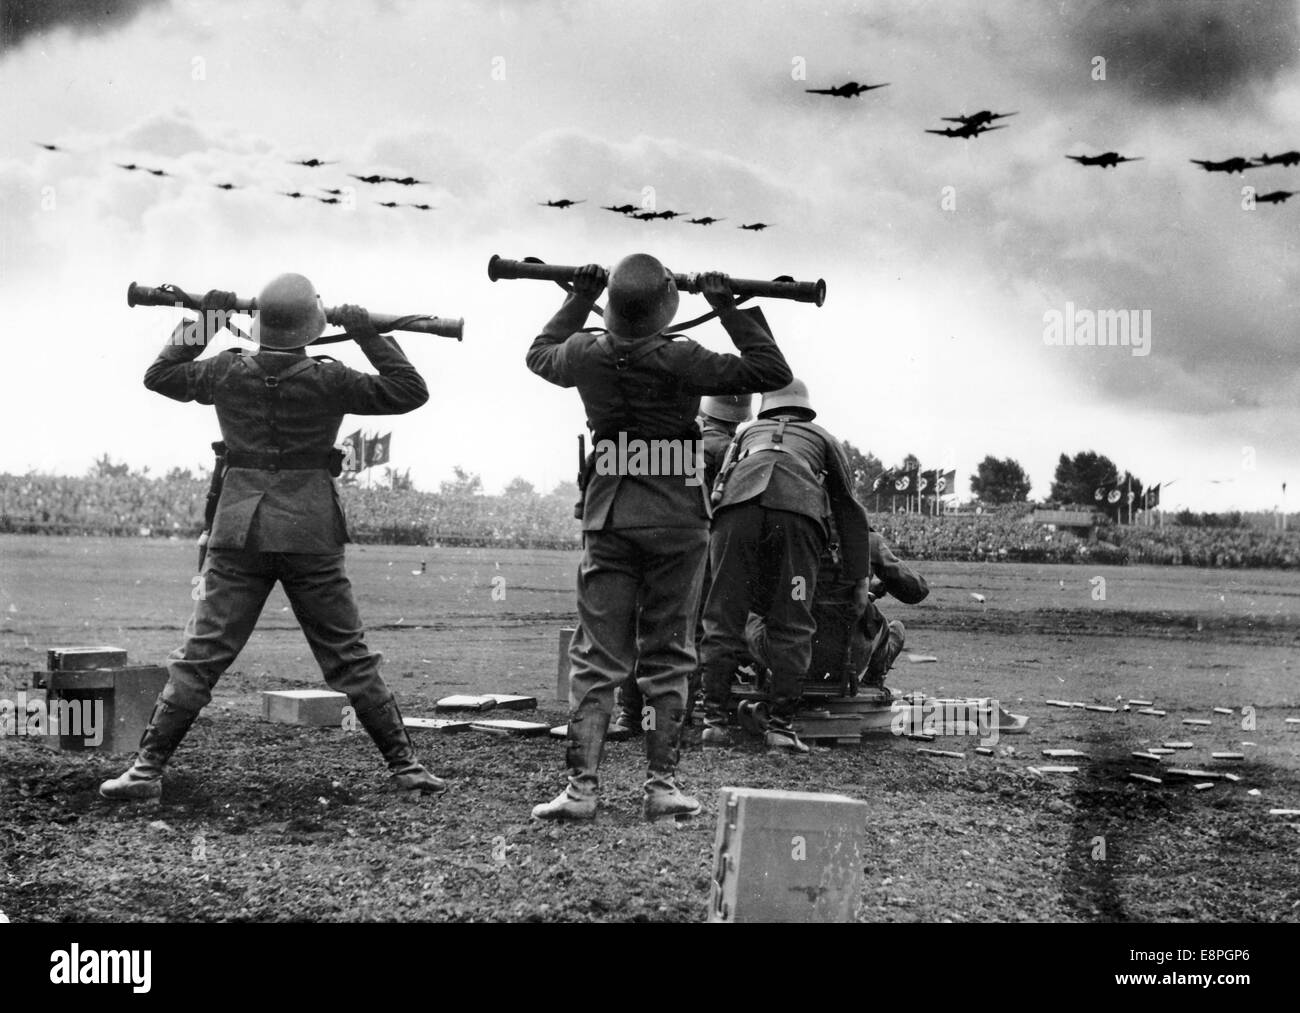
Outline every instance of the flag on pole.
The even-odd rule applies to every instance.
[[[917,484],[917,492],[921,494],[929,494],[934,492],[937,479],[937,472],[933,469],[920,472]]]
[[[910,494],[915,491],[918,480],[918,473],[916,469],[908,471],[898,472],[895,476],[893,485],[896,491],[900,493]]]
[[[1122,498],[1122,494],[1119,488],[1116,486],[1109,489],[1106,494],[1106,502],[1112,505],[1118,504]]]
[[[366,441],[366,449],[365,466],[370,467],[387,463],[390,459],[390,450],[391,432],[382,436],[378,436]]]
[[[938,474],[935,480],[935,492],[941,496],[948,495],[955,495],[955,490],[956,478],[955,469],[952,469]]]
[[[344,453],[344,458],[342,466],[342,473],[359,473],[364,467],[364,445],[361,431],[357,430],[345,438],[341,446]]]
[[[1157,484],[1146,491],[1146,510],[1158,508],[1160,504],[1160,498],[1161,484]]]
[[[873,480],[872,487],[872,492],[879,492],[883,487],[887,488],[892,486],[894,475],[893,469],[886,469]]]

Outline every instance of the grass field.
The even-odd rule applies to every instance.
[[[1003,738],[994,757],[976,756],[972,739],[940,738],[933,746],[965,752],[965,760],[919,756],[915,742],[891,737],[796,758],[768,756],[758,745],[705,753],[689,740],[682,762],[684,785],[705,801],[705,815],[684,824],[646,824],[640,817],[641,743],[610,744],[605,755],[602,814],[591,827],[531,824],[528,810],[561,787],[562,745],[554,740],[504,740],[485,735],[416,733],[423,759],[452,785],[442,798],[413,801],[389,792],[378,754],[362,732],[296,729],[260,721],[259,689],[324,685],[281,594],[272,594],[259,629],[174,760],[159,808],[114,807],[96,796],[97,783],[123,768],[123,758],[56,753],[27,738],[0,738],[0,908],[11,920],[701,920],[707,912],[717,788],[729,784],[845,793],[870,804],[861,920],[1300,921],[1297,821],[1267,814],[1270,808],[1300,808],[1300,727],[1283,719],[1300,716],[1300,575],[1277,571],[943,563],[921,565],[933,591],[922,606],[886,605],[909,629],[907,650],[938,656],[937,664],[898,664],[888,681],[894,689],[995,697],[1031,719],[1027,735]],[[408,715],[431,713],[434,700],[455,691],[536,694],[543,720],[565,720],[554,693],[557,629],[572,624],[575,553],[353,546],[348,567],[385,674]],[[0,697],[26,686],[51,645],[107,643],[126,648],[133,662],[158,661],[176,645],[189,612],[194,546],[179,542],[0,536]],[[1187,783],[1138,784],[1126,774],[1148,769],[1128,754],[1171,738],[1195,741],[1176,765],[1232,770],[1242,778],[1198,793]],[[1155,700],[1164,717],[1049,708],[1047,698],[1102,703],[1135,697]],[[1078,774],[1034,774],[1046,747],[1087,751]],[[1215,750],[1245,752],[1244,762],[1213,762]],[[1242,707],[1253,707],[1255,727],[1243,729]],[[1183,726],[1183,718],[1211,718],[1211,727]]]

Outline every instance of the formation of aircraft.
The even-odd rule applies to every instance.
[[[1243,173],[1246,169],[1258,167],[1252,160],[1240,157],[1233,157],[1222,161],[1200,160],[1192,159],[1191,162],[1199,165],[1208,172]]]
[[[1284,152],[1282,155],[1271,156],[1264,154],[1254,160],[1257,166],[1263,167],[1264,166],[1279,165],[1283,166],[1300,165],[1300,151],[1292,151]]]
[[[697,219],[695,218],[689,219],[689,223],[706,226],[713,224],[720,221],[725,221],[725,218],[716,218],[708,216],[705,216]]]

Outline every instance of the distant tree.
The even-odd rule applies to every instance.
[[[188,468],[173,467],[165,473],[164,480],[168,482],[189,482],[194,480],[195,476]]]
[[[981,501],[988,504],[1001,504],[1026,502],[1031,484],[1021,465],[1012,458],[998,459],[989,454],[977,467],[977,473],[971,476],[969,481],[972,494]]]
[[[1072,458],[1065,454],[1060,455],[1049,495],[1051,500],[1063,505],[1074,504],[1096,505],[1095,490],[1103,485],[1116,482],[1118,478],[1118,470],[1110,459],[1093,451],[1079,452]]]
[[[569,503],[576,502],[579,497],[579,489],[577,483],[571,480],[568,480],[558,483],[547,496],[551,498],[556,498]]]
[[[447,496],[476,496],[482,494],[482,481],[480,476],[469,472],[458,465],[453,467],[454,479],[449,481],[440,482],[440,494]]]
[[[400,472],[391,467],[385,467],[383,483],[389,488],[395,491],[409,491],[414,490],[414,483],[410,476],[410,469]]]
[[[917,469],[920,467],[920,460],[916,455],[909,453],[904,458],[902,463],[901,470],[906,471]]]
[[[127,477],[130,473],[130,467],[126,462],[114,463],[106,451],[100,458],[95,461],[90,470],[90,477],[107,478]]]
[[[872,495],[872,485],[875,480],[884,470],[882,462],[871,452],[864,453],[846,440],[842,444],[850,466],[850,473],[855,494],[860,502],[866,503],[868,496]]]
[[[536,495],[536,490],[533,485],[521,477],[515,477],[506,486],[503,492],[504,496],[511,499],[528,499]]]

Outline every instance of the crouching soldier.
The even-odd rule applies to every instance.
[[[713,583],[705,606],[702,663],[706,713],[703,744],[724,745],[731,741],[727,725],[731,678],[747,653],[746,626],[751,612],[763,617],[767,634],[767,665],[771,673],[770,719],[765,739],[770,748],[799,752],[809,751],[794,732],[793,719],[810,664],[816,623],[813,614],[821,556],[829,551],[843,559],[843,578],[851,583],[853,606],[859,614],[867,605],[869,586],[869,530],[865,512],[853,495],[849,464],[837,439],[811,421],[816,417],[803,382],[798,381],[762,399],[758,420],[738,436],[731,452],[732,468],[723,470],[713,493],[717,501],[710,550]],[[831,528],[838,532],[839,544],[831,550]]]
[[[361,373],[334,361],[308,357],[303,349],[322,334],[326,324],[323,307],[309,279],[288,273],[273,280],[259,295],[251,337],[261,345],[254,356],[235,349],[195,362],[215,329],[209,325],[235,306],[232,293],[210,292],[203,298],[201,321],[183,322],[145,375],[145,387],[178,401],[214,405],[226,447],[225,476],[213,519],[198,596],[183,645],[168,658],[169,679],[157,702],[131,769],[101,786],[100,795],[117,801],[160,797],[163,769],[203,707],[210,702],[213,687],[243,649],[277,580],[281,584],[330,688],[347,695],[359,721],[379,748],[399,788],[441,793],[446,785],[419,764],[395,700],[379,672],[381,656],[369,650],[344,566],[345,522],[333,482],[333,448],[344,414],[390,415],[411,412],[429,399],[425,383],[391,337],[376,334],[364,309],[346,306],[342,323],[380,375]],[[179,341],[189,327],[199,331]]]
[[[688,680],[696,665],[694,634],[700,587],[708,544],[709,505],[698,454],[700,434],[695,422],[702,394],[751,393],[779,388],[790,381],[790,371],[772,336],[736,307],[726,276],[710,272],[701,278],[701,290],[741,354],[717,354],[690,340],[665,334],[679,303],[673,278],[656,258],[641,253],[622,259],[610,274],[604,333],[580,332],[606,281],[604,268],[592,264],[580,269],[567,300],[528,349],[528,368],[551,383],[578,389],[594,439],[595,466],[585,485],[582,516],[583,552],[577,579],[578,628],[571,645],[570,711],[567,750],[568,785],[553,801],[536,806],[532,816],[542,819],[592,819],[597,812],[600,762],[618,688],[635,671],[649,713],[645,722],[648,775],[643,787],[646,817],[696,815],[701,803],[679,790],[676,775]],[[688,475],[645,466],[647,448],[689,447],[692,463]]]

